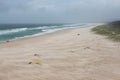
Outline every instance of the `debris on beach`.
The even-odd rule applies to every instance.
[[[8,39],[6,42],[10,42]]]
[[[81,34],[78,33],[77,35],[79,36]]]
[[[36,64],[41,64],[41,61],[39,59],[35,59],[31,61],[33,62],[31,63]]]
[[[69,52],[74,53],[76,51],[71,51]]]
[[[83,49],[90,49],[90,47],[86,47]]]
[[[38,59],[34,59],[32,60],[27,64],[41,64],[41,61]]]
[[[32,62],[27,63],[30,64],[32,64]]]
[[[41,64],[41,62],[39,58],[39,54],[34,54],[35,57],[29,62],[27,63],[30,64]]]
[[[39,56],[39,54],[34,54],[34,56]]]

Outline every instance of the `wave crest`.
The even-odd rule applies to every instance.
[[[9,33],[14,33],[27,30],[27,28],[19,28],[15,29],[6,30],[2,30],[0,31],[0,35],[11,34]]]

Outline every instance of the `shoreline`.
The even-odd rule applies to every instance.
[[[77,29],[75,28],[69,28],[65,29],[59,30],[53,32],[42,34],[35,36],[32,35],[27,37],[17,38],[19,39],[8,40],[9,42],[6,41],[0,42],[0,45],[5,44],[11,43],[24,41],[29,40],[36,38],[42,38],[46,36],[53,35],[57,33],[60,33],[68,31],[73,29]]]
[[[91,27],[99,25],[102,25],[100,24],[93,24],[91,25],[86,25],[85,27],[85,24],[82,28],[82,26],[80,27],[66,28],[64,28],[50,32],[39,33],[34,35],[22,37],[15,39],[14,39],[3,41],[0,42],[0,46],[2,44],[13,43],[17,41],[27,40],[30,39],[44,36],[53,34],[63,32],[68,30],[77,29],[84,28]],[[7,41],[8,41],[8,42],[7,43]]]
[[[64,30],[67,30],[65,29],[62,29],[53,31],[49,32],[46,32],[35,34],[27,36],[21,37],[15,39],[11,39],[4,41],[0,41],[0,44],[5,43],[7,43],[7,41],[12,42],[19,40],[28,39],[38,37],[42,36],[53,33]],[[69,29],[68,27],[67,29]]]
[[[91,23],[93,24],[88,24],[78,27],[70,27],[69,29],[69,27],[57,29],[53,30],[55,31],[50,31],[36,34],[27,36],[21,37],[14,39],[6,40],[6,41],[0,41],[0,45],[3,44],[7,43],[7,41],[10,42],[13,42],[18,40],[19,41],[20,40],[33,38],[42,36],[56,33],[60,31],[62,31],[72,29],[76,29],[89,27],[94,26],[101,25],[103,23]]]
[[[73,29],[69,29],[56,32],[48,34],[41,36],[24,39],[11,42],[3,44],[0,44],[0,79],[3,80],[54,80],[111,80],[119,80],[120,78],[119,73],[120,75],[120,57],[119,59],[120,53],[120,43],[116,43],[111,41],[107,39],[103,36],[92,33],[90,29],[96,26],[92,26],[90,27]]]

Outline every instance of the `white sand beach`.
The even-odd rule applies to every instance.
[[[0,44],[0,80],[120,80],[120,43],[118,42],[114,42],[110,40],[106,39],[106,37],[105,36],[97,35],[90,31],[93,26],[91,27],[84,28],[68,29],[52,33],[41,36],[30,38],[18,40],[6,43],[4,43]],[[37,59],[39,63],[38,64],[34,64],[34,59]],[[33,62],[30,64],[28,63]],[[37,54],[37,56],[34,55]]]

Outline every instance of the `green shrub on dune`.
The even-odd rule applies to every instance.
[[[103,25],[98,26],[92,29],[92,31],[96,32],[95,33],[103,35],[108,36],[108,38],[109,38],[116,41],[120,41],[120,21],[116,21],[114,22],[113,22]]]

